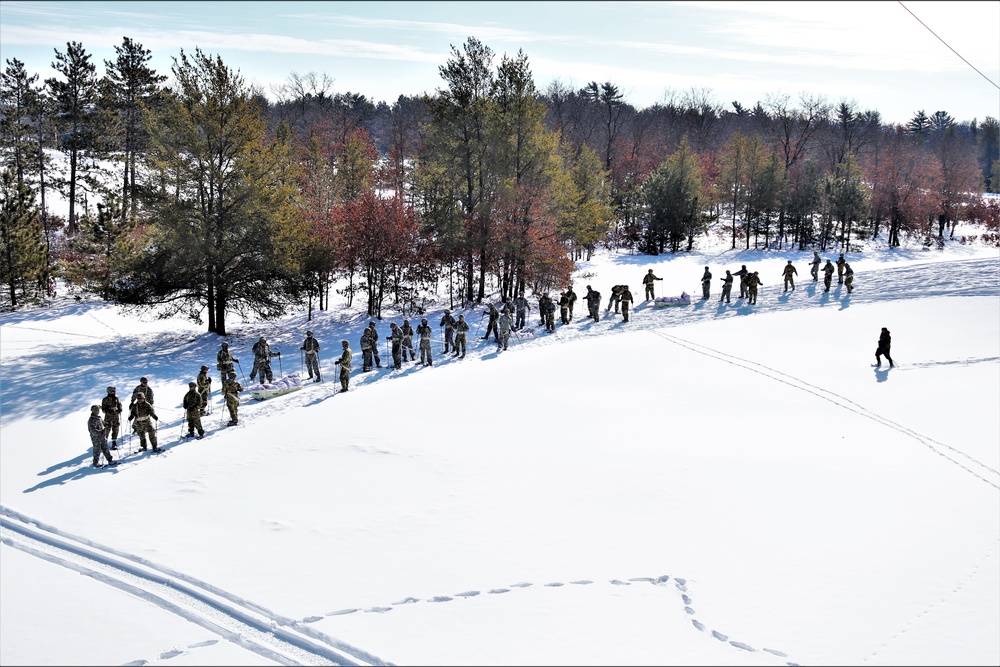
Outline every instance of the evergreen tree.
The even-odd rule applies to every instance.
[[[933,127],[932,121],[924,111],[920,109],[906,125],[906,129],[908,133],[924,137],[929,134]]]
[[[647,233],[647,253],[656,254],[664,251],[668,245],[671,252],[678,252],[684,239],[691,239],[700,226],[702,180],[697,160],[685,135],[676,151],[649,178],[644,185],[643,190],[648,218]]]
[[[107,106],[118,115],[118,124],[121,129],[117,149],[121,151],[122,164],[121,215],[134,220],[136,215],[137,192],[136,167],[139,153],[145,145],[146,135],[142,125],[141,108],[153,101],[159,92],[159,86],[167,77],[156,73],[148,64],[152,57],[151,52],[129,38],[124,36],[122,45],[114,47],[118,58],[114,61],[105,60],[106,76],[103,82]]]
[[[15,308],[22,303],[40,300],[48,291],[48,273],[44,248],[42,244],[42,230],[33,192],[27,184],[18,181],[15,167],[7,166],[0,174],[0,282],[4,286],[5,296],[11,307]]]
[[[69,157],[69,175],[64,181],[69,206],[68,233],[73,236],[77,229],[77,217],[76,208],[81,177],[88,173],[90,166],[83,162],[93,141],[96,120],[96,104],[98,91],[95,66],[91,61],[91,57],[80,42],[68,42],[66,52],[55,51],[55,60],[51,65],[64,79],[50,78],[45,81],[53,99],[55,112],[59,120],[60,139],[59,147]]]
[[[28,182],[28,173],[32,171],[34,150],[31,123],[32,110],[36,105],[38,75],[28,75],[22,61],[7,59],[5,69],[0,75],[0,108],[4,109],[0,122],[0,145],[2,149],[3,167],[12,166],[19,186]]]
[[[253,313],[266,319],[280,316],[297,293],[300,284],[298,258],[306,241],[306,229],[296,202],[297,172],[286,144],[267,140],[264,115],[242,77],[227,67],[218,56],[212,57],[197,49],[192,56],[182,51],[171,69],[178,84],[174,106],[154,119],[147,114],[151,134],[150,167],[161,175],[157,197],[151,198],[148,241],[126,280],[118,284],[117,295],[122,302],[139,305],[171,304],[175,313],[183,310],[199,322],[202,309],[207,307],[209,331],[225,336],[227,312]]]
[[[79,233],[69,242],[69,251],[65,269],[67,281],[80,285],[106,300],[111,300],[113,284],[126,269],[137,248],[131,237],[133,226],[129,219],[122,220],[121,211],[117,196],[109,193],[105,202],[96,204],[97,216],[92,215],[88,212],[81,216]]]

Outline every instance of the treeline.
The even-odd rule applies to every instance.
[[[213,54],[180,52],[173,60],[171,80],[150,68],[151,51],[126,37],[99,77],[91,56],[77,41],[55,50],[54,76],[43,80],[11,58],[0,76],[0,279],[5,307],[41,302],[54,293],[55,278],[129,308],[161,307],[207,323],[208,330],[225,336],[227,313],[275,318],[292,306],[326,309],[335,283],[349,303],[364,297],[368,315],[378,317],[387,301],[411,314],[446,293],[451,305],[480,301],[496,289],[503,298],[522,290],[546,291],[567,285],[575,262],[603,246],[650,254],[693,250],[705,234],[723,234],[734,248],[787,248],[856,251],[882,234],[892,246],[913,235],[930,245],[950,238],[958,220],[981,224],[990,242],[997,243],[1000,212],[982,199],[983,190],[1000,190],[1000,125],[995,118],[957,122],[945,111],[919,112],[904,126],[885,125],[877,112],[819,98],[770,95],[751,108],[716,104],[708,91],[693,90],[646,109],[635,109],[611,81],[572,89],[558,80],[538,90],[525,53],[499,56],[471,37],[438,68],[443,82],[434,94],[376,103],[357,93],[336,93],[327,74],[293,74],[268,97]],[[65,218],[49,211],[55,193],[70,206]]]

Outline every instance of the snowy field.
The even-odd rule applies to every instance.
[[[359,336],[368,318],[340,303],[308,322],[301,311],[276,322],[230,321],[230,342],[248,387],[252,343],[262,334],[282,355],[275,376],[302,371],[298,348],[310,328],[322,345],[323,382],[266,402],[242,399],[239,427],[224,427],[215,360],[221,339],[186,321],[128,317],[100,301],[66,299],[51,308],[0,314],[0,662],[4,665],[270,665],[277,664],[528,665],[1000,665],[1000,252],[956,243],[943,250],[869,248],[850,259],[857,275],[853,295],[836,283],[828,294],[807,275],[812,252],[743,252],[722,249],[673,257],[601,253],[574,274],[578,301],[572,323],[545,334],[533,298],[527,329],[503,352],[477,336],[483,307],[463,311],[473,327],[465,360],[443,355],[436,337],[433,368],[410,362],[393,371],[382,340],[382,368],[362,374]],[[86,420],[111,384],[125,402],[142,375],[155,390],[162,454],[138,453],[127,437],[117,468],[93,469]],[[205,440],[185,440],[181,398],[202,364],[209,364],[215,384]],[[720,277],[744,263],[764,282],[757,306],[719,303]],[[665,308],[643,301],[641,278],[649,268],[665,280],[655,283],[657,296],[692,293],[693,305]],[[631,323],[604,311],[612,284],[628,283],[638,303]],[[343,338],[356,354],[350,392],[340,394],[334,365]],[[873,366],[880,327],[892,331],[895,368]],[[603,293],[600,323],[586,319],[586,285]],[[783,294],[779,273],[789,258],[799,270],[796,290]],[[701,301],[699,279],[706,264],[714,274],[711,299]],[[389,312],[378,328],[384,338],[399,314]],[[437,331],[445,303],[425,315]]]

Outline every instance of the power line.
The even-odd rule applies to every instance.
[[[939,36],[910,10],[905,6],[901,0],[897,0],[898,4],[902,7],[932,34],[963,61],[978,73],[992,85],[1000,90],[1000,86],[980,71]]]

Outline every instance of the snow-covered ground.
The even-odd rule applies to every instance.
[[[433,368],[407,361],[399,371],[384,367],[362,374],[358,339],[367,317],[338,303],[309,322],[301,312],[273,323],[231,321],[231,345],[249,382],[250,344],[263,334],[282,355],[275,375],[302,370],[298,348],[310,328],[320,340],[324,382],[266,401],[243,400],[239,427],[226,428],[216,386],[205,440],[185,440],[181,399],[202,363],[212,368],[221,339],[186,321],[130,317],[94,300],[0,315],[0,664],[137,665],[365,664],[1000,665],[1000,255],[996,248],[951,245],[942,250],[868,248],[850,259],[857,275],[853,295],[835,283],[829,294],[807,276],[810,252],[709,251],[674,257],[603,253],[577,270],[574,287],[581,298],[589,284],[603,293],[601,322],[589,321],[581,299],[572,323],[544,334],[533,299],[528,326],[504,353],[477,336],[482,307],[464,311],[473,328],[468,358],[444,356],[436,339]],[[85,422],[111,384],[126,401],[141,375],[155,388],[162,454],[138,453],[132,440],[119,467],[93,469]],[[764,284],[757,306],[719,303],[719,277],[743,264],[759,272]],[[650,267],[660,278],[656,295],[693,294],[694,304],[664,309],[642,301],[641,278]],[[630,323],[603,311],[613,284],[628,283],[639,304]],[[350,392],[339,393],[333,363],[344,338],[356,354]],[[874,367],[876,340],[883,325],[891,330],[896,368]],[[800,270],[795,292],[782,293],[779,272],[789,258]],[[698,299],[704,265],[715,274],[710,300]],[[383,338],[400,318],[391,312],[378,329]],[[438,332],[443,305],[426,315]]]

